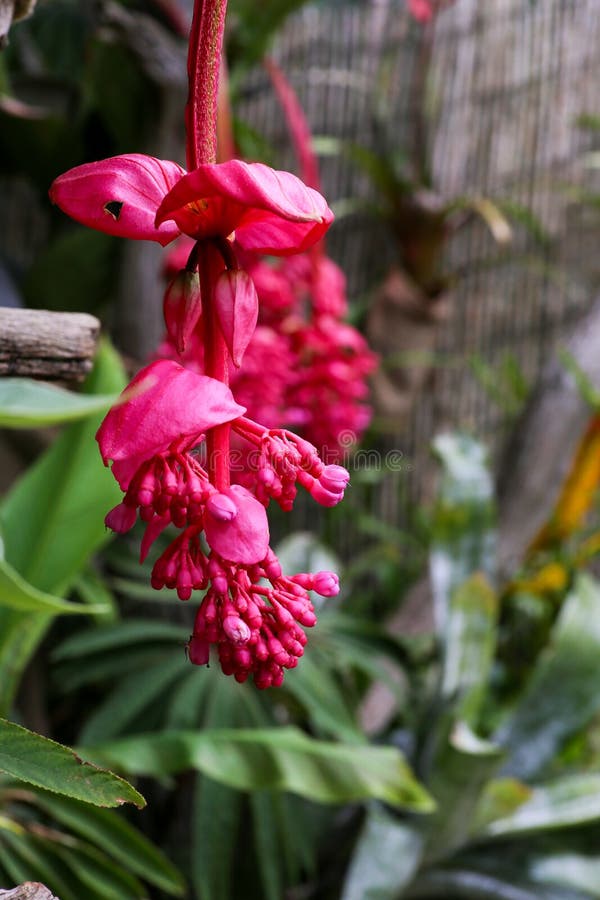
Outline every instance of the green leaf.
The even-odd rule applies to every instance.
[[[86,900],[131,900],[141,900],[145,893],[137,879],[115,864],[95,848],[79,841],[73,841],[66,846],[56,843],[53,848],[55,853],[75,875],[84,889]]]
[[[480,833],[487,837],[511,837],[568,827],[572,827],[600,820],[600,774],[582,774],[563,777],[544,785],[533,787],[522,803],[507,815],[487,822]]]
[[[110,739],[126,731],[128,726],[147,708],[159,704],[162,697],[172,685],[187,674],[189,664],[182,651],[163,661],[158,667],[155,661],[149,666],[121,679],[106,699],[96,707],[87,721],[79,737],[80,742],[91,744]]]
[[[327,664],[324,654],[320,654],[317,646],[309,647],[302,659],[302,664],[286,675],[285,690],[294,696],[304,707],[314,727],[323,734],[351,743],[365,744],[366,740],[347,705],[341,688]]]
[[[118,806],[129,801],[141,808],[146,804],[144,798],[128,783],[110,772],[98,768],[91,763],[82,760],[70,749],[0,718],[0,770],[14,778],[47,790],[100,806]]]
[[[113,811],[93,808],[80,802],[35,791],[31,797],[32,801],[59,822],[109,855],[146,881],[173,895],[181,895],[184,891],[185,883],[181,875],[164,855],[140,832]]]
[[[120,499],[120,492],[111,475],[102,465],[94,439],[100,418],[92,416],[84,421],[70,425],[19,481],[4,500],[0,512],[0,522],[5,543],[5,559],[30,584],[42,591],[57,595],[64,595],[90,556],[108,537],[103,521],[106,511]],[[18,684],[21,673],[52,620],[52,614],[39,613],[35,616],[19,610],[0,609],[0,713],[8,711]],[[97,357],[95,367],[84,388],[87,393],[107,395],[120,390],[126,381],[123,367],[116,353],[107,345],[102,345]]]
[[[3,502],[1,515],[7,560],[32,584],[41,589],[60,594],[70,585],[91,553],[108,538],[103,519],[107,510],[120,500],[121,492],[109,471],[103,466],[94,438],[100,419],[99,415],[68,427],[54,444],[20,480]],[[85,386],[87,394],[111,393],[123,387],[125,382],[123,367],[115,351],[105,344],[98,354],[95,368]]]
[[[273,801],[274,797],[273,793],[268,791],[255,791],[250,796],[250,805],[253,823],[253,835],[256,852],[257,864],[261,875],[263,890],[261,896],[266,900],[279,900],[284,894],[283,872],[282,871],[281,834]]]
[[[379,804],[371,804],[355,849],[344,885],[341,900],[397,900],[403,890],[412,880],[419,865],[423,843],[423,837],[416,825],[395,817]]]
[[[537,883],[532,883],[524,876],[518,880],[518,873],[507,873],[504,866],[501,874],[497,875],[472,869],[454,868],[430,870],[421,875],[407,893],[407,900],[430,900],[439,898],[445,900],[590,900],[585,894],[560,888],[544,887]]]
[[[197,894],[205,900],[229,900],[232,896],[232,877],[235,871],[235,854],[242,800],[242,794],[206,777],[200,777],[195,790],[192,832],[193,849],[191,863],[193,883]]]
[[[474,575],[452,592],[449,606],[440,691],[443,697],[456,699],[455,715],[475,728],[479,711],[487,686],[494,655],[498,606],[497,598],[484,576]]]
[[[553,630],[549,647],[539,661],[521,698],[512,714],[496,736],[496,740],[508,749],[508,757],[502,772],[524,779],[534,776],[549,762],[567,738],[585,726],[600,708],[600,618],[597,613],[600,605],[600,584],[589,576],[583,574],[578,577],[564,604]]]
[[[232,58],[237,63],[233,75],[239,74],[239,70],[258,63],[266,53],[268,45],[282,25],[286,17],[305,4],[307,0],[264,0],[258,5],[252,0],[234,0],[231,6],[232,18],[237,26],[231,33]]]
[[[63,613],[76,614],[89,614],[106,612],[110,608],[101,604],[93,605],[69,602],[37,589],[30,584],[6,561],[0,559],[0,606],[15,610],[53,614]]]
[[[114,624],[84,630],[64,640],[53,653],[53,660],[58,661],[90,657],[94,655],[103,655],[112,650],[125,650],[130,646],[166,644],[181,644],[189,638],[189,629],[175,623],[141,618],[120,621]]]
[[[529,862],[529,871],[531,879],[544,883],[559,885],[583,891],[595,898],[600,898],[600,856],[588,856],[581,854],[555,852],[547,856],[536,856]]]
[[[433,537],[430,561],[430,571],[437,627],[441,640],[445,641],[450,602],[453,592],[475,572],[482,572],[492,579],[495,565],[495,545],[493,491],[492,479],[487,466],[486,452],[482,445],[467,435],[449,433],[438,436],[434,442],[434,449],[442,464],[442,475],[433,522]]]
[[[314,740],[293,728],[275,729],[217,729],[200,732],[186,731],[144,735],[87,748],[86,755],[128,773],[161,777],[195,768],[217,781],[242,790],[274,789],[287,791],[324,803],[342,803],[374,798],[419,812],[431,812],[433,804],[425,789],[417,782],[400,752],[392,747],[350,746]]]
[[[81,419],[91,415],[105,412],[115,401],[116,395],[97,395],[79,394],[48,384],[25,378],[1,378],[0,383],[0,426],[11,428],[32,428],[53,425]]]
[[[478,215],[487,226],[495,241],[499,244],[503,245],[511,243],[513,236],[512,229],[500,205],[486,197],[476,196],[462,196],[454,199],[446,209],[446,215],[450,215],[457,211],[468,210]]]
[[[236,869],[235,856],[240,830],[242,810],[242,797],[238,792],[203,775],[199,775],[196,780],[193,808],[191,856],[191,871],[196,892],[205,900],[228,900],[232,895],[232,877]],[[247,685],[241,686],[221,677],[213,670],[203,673],[194,670],[193,681],[205,690],[202,718],[200,706],[196,705],[194,718],[189,723],[198,725],[201,720],[204,728],[217,728],[238,725],[250,725],[252,717],[252,707],[247,706],[246,701],[249,694]]]
[[[473,822],[482,792],[502,761],[502,751],[497,746],[477,738],[465,723],[454,725],[446,741],[439,742],[435,759],[428,785],[437,803],[437,811],[430,819],[427,840],[427,858],[439,859],[467,843],[473,828]]]
[[[22,829],[17,823],[13,823],[14,829],[2,829],[0,844],[6,844],[12,861],[18,859],[17,868],[22,874],[16,879],[18,882],[36,880],[41,882],[53,891],[63,900],[79,900],[78,894],[70,883],[55,855],[47,849],[48,842],[41,838],[30,834]]]

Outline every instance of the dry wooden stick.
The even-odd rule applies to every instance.
[[[49,380],[81,381],[91,369],[100,330],[100,323],[95,317],[84,313],[68,313],[8,308],[0,308],[0,376],[24,376]]]
[[[14,888],[7,890],[0,890],[0,896],[1,900],[58,900],[43,884],[36,882],[26,882]]]

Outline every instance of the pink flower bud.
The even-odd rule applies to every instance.
[[[220,493],[213,493],[206,502],[206,511],[217,520],[223,522],[230,522],[237,516],[238,510],[233,500],[227,495]]]
[[[213,298],[221,330],[234,365],[239,367],[244,353],[255,330],[258,314],[258,298],[254,284],[250,276],[243,269],[229,269],[221,272],[215,283]]]
[[[328,571],[319,571],[314,578],[314,590],[320,595],[324,597],[330,597],[337,596],[340,589],[339,582],[339,578],[336,573]]]
[[[349,482],[350,476],[347,470],[343,466],[333,464],[325,466],[319,477],[319,481],[324,489],[333,493],[343,493]]]
[[[340,491],[333,492],[326,489],[321,485],[320,481],[315,481],[309,490],[312,497],[320,504],[326,507],[332,507],[338,504],[343,498],[343,491],[339,492]]]
[[[209,642],[202,637],[197,635],[192,635],[187,646],[188,655],[191,663],[195,665],[207,665],[209,661]]]
[[[279,561],[274,552],[269,548],[268,552],[262,564],[265,574],[271,581],[281,577],[282,571]]]
[[[131,529],[136,522],[137,514],[135,509],[122,503],[120,503],[109,512],[105,518],[105,525],[113,531],[119,533],[125,533]]]
[[[196,272],[182,270],[176,276],[167,289],[163,303],[163,309],[167,331],[179,354],[183,354],[187,343],[200,317],[202,310],[199,277]]]
[[[251,631],[247,624],[240,617],[233,615],[228,615],[223,620],[223,630],[230,641],[237,644],[245,644],[251,638]]]

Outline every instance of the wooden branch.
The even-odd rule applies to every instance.
[[[59,900],[44,885],[38,882],[26,882],[14,888],[7,890],[0,890],[0,900]]]
[[[84,313],[68,313],[9,308],[0,308],[0,376],[23,376],[51,380],[81,381],[92,368],[100,330],[100,322],[94,317]]]

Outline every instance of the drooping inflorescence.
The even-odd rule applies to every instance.
[[[307,640],[303,629],[316,623],[309,590],[333,597],[340,588],[335,573],[284,575],[270,544],[266,507],[273,498],[285,511],[291,508],[300,485],[319,503],[329,507],[341,501],[350,476],[342,465],[323,463],[314,445],[291,431],[255,421],[235,398],[229,385],[230,371],[238,369],[256,330],[259,302],[255,284],[243,263],[251,253],[288,257],[319,242],[334,218],[322,195],[293,175],[239,160],[214,162],[215,140],[206,136],[215,127],[216,83],[226,3],[222,0],[196,0],[189,55],[190,98],[186,112],[189,173],[176,163],[134,153],[80,166],[57,178],[50,191],[53,201],[79,222],[108,233],[134,239],[150,239],[165,245],[182,235],[188,236],[187,259],[165,293],[164,310],[168,336],[185,366],[169,359],[159,359],[140,371],[105,418],[97,434],[101,454],[123,491],[123,501],[106,515],[106,524],[116,532],[128,532],[139,518],[145,525],[140,558],[145,559],[157,537],[168,528],[178,532],[152,566],[152,586],[174,588],[183,601],[203,590],[188,649],[192,663],[207,664],[210,645],[216,645],[222,670],[242,682],[252,675],[258,688],[281,684],[284,669],[295,667]],[[236,471],[232,440],[247,447],[241,471]],[[268,368],[272,379],[277,369],[276,359]]]

